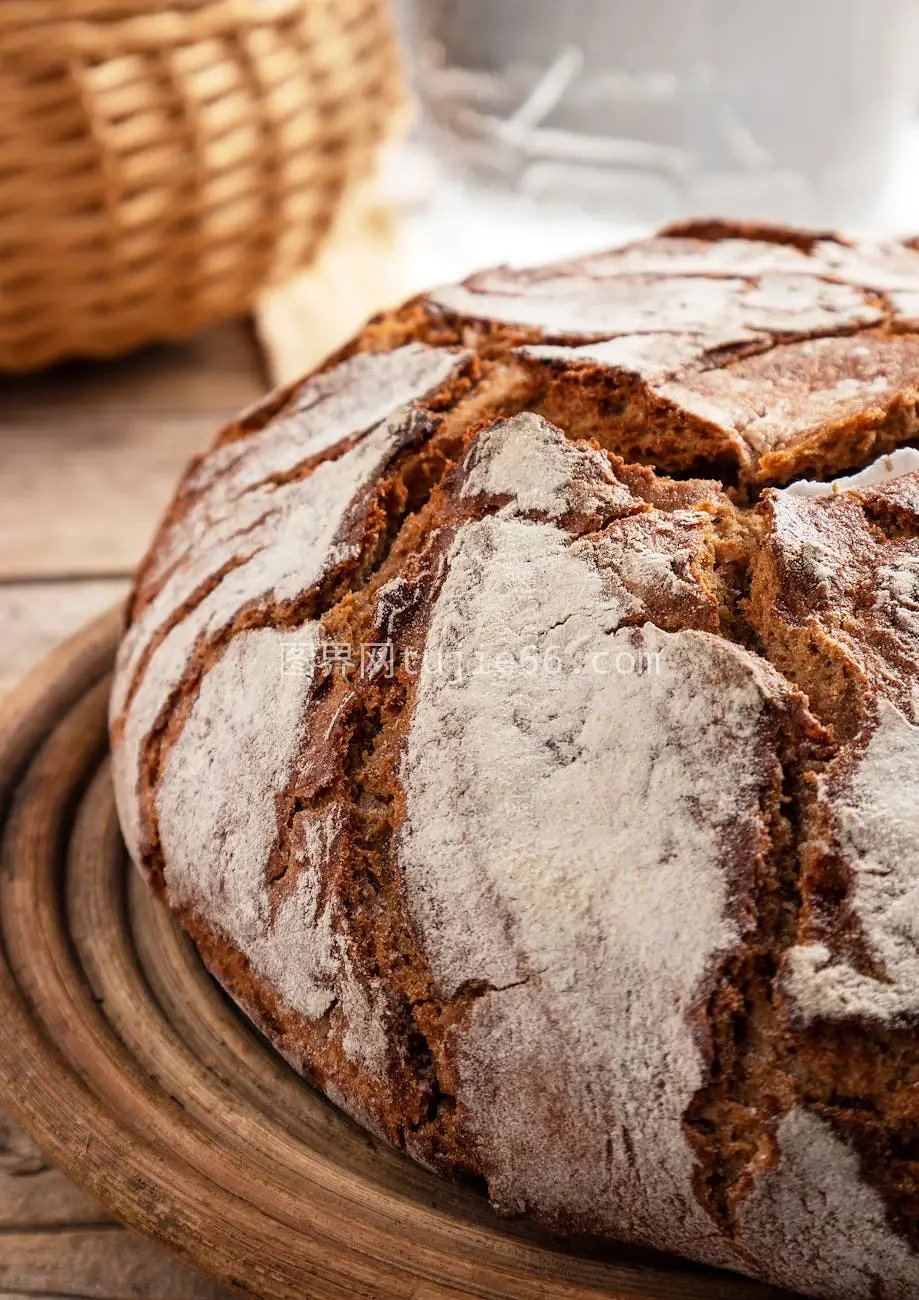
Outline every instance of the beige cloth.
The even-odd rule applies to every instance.
[[[273,383],[284,384],[307,372],[348,339],[372,313],[401,301],[409,292],[407,261],[402,250],[396,213],[380,198],[377,186],[365,185],[357,190],[343,212],[323,252],[314,266],[287,284],[262,296],[255,315],[256,327]]]

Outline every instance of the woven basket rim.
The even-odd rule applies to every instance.
[[[291,21],[302,17],[311,0],[172,0],[164,7],[151,0],[43,0],[0,0],[0,58],[42,57],[62,50],[90,56],[107,56],[115,50],[158,48]]]
[[[303,0],[164,0],[67,0],[4,0],[0,7],[0,27],[25,29],[75,21],[90,21],[112,24],[140,16],[148,18],[201,16],[209,11],[229,10],[239,25],[261,22],[264,16],[271,18],[280,12],[289,12],[303,7]]]

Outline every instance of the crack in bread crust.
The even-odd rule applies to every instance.
[[[873,691],[908,712],[918,697],[910,670],[912,628],[891,624],[860,640],[877,607],[871,590],[854,584],[848,624],[798,616],[788,605],[793,584],[776,519],[861,513],[852,565],[864,564],[868,537],[879,558],[897,552],[890,591],[905,591],[918,530],[916,502],[891,487],[845,491],[829,505],[797,504],[766,484],[836,476],[919,439],[919,336],[896,311],[904,273],[898,250],[863,251],[831,236],[696,222],[624,253],[635,260],[751,256],[737,241],[754,241],[775,279],[762,311],[783,318],[801,260],[824,258],[830,268],[810,278],[835,287],[818,310],[855,313],[853,318],[811,329],[716,327],[751,337],[690,340],[683,355],[668,332],[578,334],[474,316],[425,297],[378,318],[318,372],[334,395],[337,369],[405,347],[468,349],[476,355],[414,405],[413,426],[349,502],[335,540],[348,554],[305,592],[246,601],[216,634],[199,635],[144,740],[141,786],[120,796],[142,806],[141,859],[157,891],[172,895],[157,811],[171,761],[208,679],[229,649],[258,631],[315,629],[316,646],[387,638],[401,655],[424,655],[439,597],[465,536],[494,547],[515,528],[561,530],[569,554],[588,557],[615,596],[622,635],[696,628],[774,673],[768,728],[775,769],[756,797],[763,838],[736,935],[700,980],[694,1010],[702,1072],[681,1113],[696,1201],[722,1235],[720,1246],[626,1222],[625,1235],[788,1282],[745,1237],[747,1213],[764,1213],[759,1191],[783,1172],[798,1113],[816,1116],[846,1146],[895,1237],[919,1249],[918,1113],[898,1092],[919,1080],[912,1026],[816,1017],[802,1024],[788,983],[789,955],[827,936],[864,979],[889,978],[860,913],[857,872],[822,847],[832,775],[874,721],[861,696]],[[365,1123],[431,1167],[481,1186],[513,1209],[501,1171],[490,1165],[470,1104],[468,1044],[494,1010],[532,996],[546,973],[528,964],[446,985],[402,861],[410,815],[404,758],[418,707],[419,675],[400,663],[392,677],[358,680],[316,663],[308,698],[309,728],[277,796],[273,842],[264,873],[269,926],[282,922],[311,866],[305,838],[338,818],[310,907],[326,918],[334,959],[349,977],[329,984],[321,1012],[307,1017],[189,900],[171,899],[210,967],[291,1062]],[[208,545],[213,526],[206,512],[197,536],[190,524],[246,457],[249,444],[294,409],[303,385],[270,399],[218,438],[213,475],[206,456],[196,462],[142,568],[128,610],[132,624],[142,620],[184,559],[163,565],[172,538],[191,528],[188,553]],[[229,558],[146,636],[122,685],[112,738],[123,745],[125,723],[157,652],[241,562]],[[291,487],[352,454],[365,437],[355,434],[251,480],[229,503]],[[546,468],[537,482],[502,482],[475,457],[497,428],[506,444],[544,441]],[[753,302],[769,275],[730,269],[680,273],[738,284],[738,302]],[[525,1197],[522,1206],[561,1230],[608,1231],[602,1220],[550,1210]],[[788,404],[823,383],[828,396],[817,422],[788,415]],[[780,394],[776,416],[734,403],[732,386]],[[558,428],[572,442],[585,486],[568,493]],[[620,581],[623,557],[648,556],[636,586]],[[361,1027],[379,1046],[372,1063],[354,1047]],[[235,545],[264,525],[264,514],[229,535]],[[543,629],[548,636],[572,622],[570,613]],[[358,1007],[355,989],[372,992]]]

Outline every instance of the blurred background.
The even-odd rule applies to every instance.
[[[526,0],[5,0],[0,6],[0,371],[28,371],[71,356],[110,356],[254,311],[274,378],[300,372],[337,344],[373,309],[492,261],[539,261],[608,245],[654,225],[699,213],[888,232],[919,226],[919,0]]]
[[[435,264],[453,248],[457,265],[489,256],[551,256],[545,245],[592,247],[633,229],[701,213],[863,229],[894,230],[914,223],[919,194],[916,116],[919,96],[917,4],[909,0],[684,0],[426,0],[404,0],[399,12],[420,112],[417,139],[429,150],[426,165],[418,161],[418,184],[428,204],[424,226]]]
[[[536,263],[612,245],[660,223],[700,213],[835,226],[881,235],[919,231],[919,0],[436,0],[0,0],[0,693],[88,619],[119,601],[185,464],[242,407],[319,362],[374,311],[491,262]],[[0,1294],[196,1300],[218,1292],[113,1223],[104,1211],[47,1164],[26,1136],[0,1116]]]
[[[216,0],[6,0],[0,7],[0,371],[29,370],[69,356],[110,356],[253,310],[263,313],[269,364],[276,376],[307,367],[374,308],[494,260],[538,261],[609,244],[657,223],[703,213],[882,231],[910,229],[919,200],[919,0],[565,0]]]
[[[355,324],[366,301],[377,306],[492,263],[526,264],[586,252],[634,237],[660,224],[702,213],[882,234],[913,233],[919,223],[919,2],[913,0],[721,0],[396,0],[392,8],[403,59],[409,111],[396,146],[382,150],[375,191],[388,218],[392,256],[368,269],[365,301],[354,301]],[[281,347],[297,293],[262,304],[270,336]],[[297,372],[284,360],[280,373]]]

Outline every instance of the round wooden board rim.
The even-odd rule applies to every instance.
[[[451,1300],[461,1296],[503,1300],[587,1300],[592,1297],[698,1300],[764,1300],[784,1294],[737,1277],[627,1250],[568,1247],[494,1215],[480,1197],[445,1183],[361,1130],[285,1065],[208,976],[190,943],[127,862],[117,823],[108,764],[105,708],[120,619],[113,609],[44,661],[0,707],[0,1103],[56,1164],[123,1222],[165,1246],[194,1268],[228,1286],[275,1299]]]

